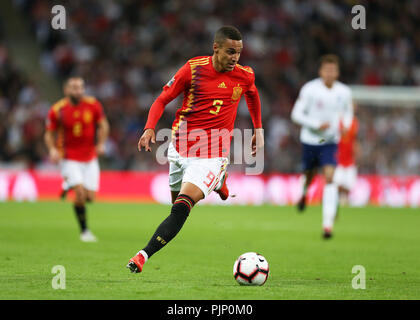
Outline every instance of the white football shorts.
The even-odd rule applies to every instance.
[[[99,189],[99,185],[100,171],[97,157],[91,160],[86,162],[65,159],[61,161],[60,165],[61,167],[61,174],[64,180],[63,187],[71,188],[77,185],[82,185],[88,190],[92,191],[96,191]]]
[[[221,187],[221,183],[224,177],[229,162],[228,158],[221,157],[215,158],[201,158],[195,157],[187,158],[181,157],[171,142],[170,142],[168,151],[169,169],[169,185],[171,191],[180,191],[183,182],[189,182],[197,186],[204,193],[204,198],[209,195],[212,191]]]
[[[337,185],[345,188],[350,191],[354,186],[357,178],[357,170],[356,166],[353,165],[349,166],[344,166],[338,165],[335,170],[334,175],[334,181]]]

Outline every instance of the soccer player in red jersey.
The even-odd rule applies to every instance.
[[[139,150],[151,151],[151,143],[155,143],[155,127],[163,112],[166,105],[180,94],[184,93],[183,105],[177,111],[172,127],[172,142],[168,149],[169,171],[169,181],[173,204],[170,215],[161,223],[147,245],[130,260],[127,266],[131,271],[137,273],[142,271],[144,262],[174,238],[181,229],[194,205],[213,191],[217,191],[223,200],[229,195],[226,185],[226,170],[232,132],[240,99],[244,94],[250,112],[255,132],[252,138],[252,155],[263,148],[264,142],[261,118],[261,107],[253,70],[249,67],[242,67],[238,62],[243,46],[241,33],[235,27],[227,26],[219,29],[215,35],[212,56],[201,56],[189,60],[164,87],[162,92],[152,105],[149,112],[148,119],[138,145]]]
[[[348,205],[348,196],[356,181],[357,177],[357,168],[355,162],[355,158],[358,152],[359,146],[357,142],[357,136],[359,125],[357,118],[353,116],[353,120],[348,130],[343,130],[338,146],[337,155],[338,165],[334,174],[334,180],[338,186],[340,197],[340,205]],[[354,105],[354,113],[356,110],[356,105]]]
[[[74,208],[81,230],[81,240],[87,242],[95,242],[96,238],[87,227],[85,201],[92,201],[99,186],[99,167],[97,156],[104,153],[104,146],[109,130],[109,125],[100,102],[96,98],[84,95],[84,80],[79,77],[71,77],[64,83],[64,98],[55,103],[51,108],[48,114],[44,139],[48,149],[51,160],[56,163],[60,163],[60,168],[65,184],[75,192]]]

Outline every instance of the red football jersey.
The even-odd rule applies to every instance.
[[[57,143],[57,147],[61,149],[64,158],[67,159],[81,161],[89,161],[96,157],[95,145],[96,131],[96,125],[104,116],[102,105],[99,101],[92,97],[83,97],[77,105],[73,105],[69,102],[68,98],[64,98],[55,103],[51,108],[48,114],[46,128],[48,130],[59,131],[59,137]]]
[[[354,116],[352,123],[349,129],[345,134],[341,136],[338,146],[338,155],[337,153],[338,164],[342,166],[350,166],[355,164],[354,149],[355,142],[357,137],[358,127],[358,121]]]
[[[163,88],[163,91],[151,107],[145,129],[150,128],[154,129],[163,112],[165,105],[174,99],[180,94],[184,93],[182,106],[177,110],[175,119],[172,126],[172,138],[177,151],[184,157],[199,157],[203,158],[226,157],[229,155],[231,136],[240,98],[245,94],[248,107],[255,128],[261,128],[261,108],[259,96],[255,83],[255,76],[253,70],[249,67],[244,67],[237,64],[233,71],[223,72],[218,72],[214,69],[211,56],[204,56],[194,58],[188,61]]]

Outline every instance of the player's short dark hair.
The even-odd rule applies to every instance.
[[[333,63],[339,66],[339,59],[337,55],[333,54],[326,54],[322,56],[321,55],[320,62],[320,66],[321,66],[325,63]]]
[[[223,26],[216,31],[214,38],[214,42],[220,44],[222,44],[226,39],[237,40],[242,40],[242,36],[240,32],[236,27],[232,26]]]

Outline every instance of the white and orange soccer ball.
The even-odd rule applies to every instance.
[[[241,285],[250,285],[259,286],[263,285],[266,281],[268,277],[269,273],[269,268],[268,261],[261,255],[257,253],[253,252],[247,252],[238,257],[234,264],[233,269],[233,274],[236,281]]]

